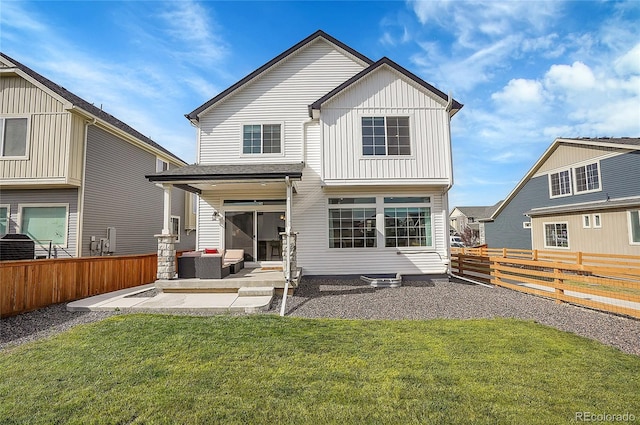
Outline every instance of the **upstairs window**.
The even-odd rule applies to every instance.
[[[570,175],[569,170],[566,170],[555,173],[549,175],[549,181],[550,187],[551,197],[558,197],[562,196],[571,195],[571,186]]]
[[[411,155],[410,142],[409,117],[362,117],[362,130],[363,156]]]
[[[169,163],[159,158],[157,158],[156,163],[156,172],[161,172],[165,171],[169,169]]]
[[[28,123],[27,118],[0,118],[0,132],[1,136],[0,143],[0,157],[26,157],[27,149],[27,133]]]
[[[595,163],[575,168],[575,187],[576,193],[587,192],[592,191],[596,191],[600,189],[598,165],[597,163]]]
[[[282,152],[281,137],[281,124],[260,124],[258,125],[243,125],[243,154],[278,154]]]

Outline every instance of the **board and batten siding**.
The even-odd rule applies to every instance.
[[[0,79],[1,86],[0,105],[0,116],[28,117],[28,126],[27,159],[0,159],[0,177],[5,185],[36,184],[79,186],[82,162],[82,152],[83,130],[72,118],[72,114],[64,109],[65,105],[60,100],[19,76],[5,76]]]
[[[20,233],[20,227],[19,206],[26,204],[40,204],[44,206],[47,204],[61,204],[68,205],[67,238],[67,246],[62,246],[52,245],[52,249],[51,258],[58,258],[74,257],[76,255],[78,219],[78,188],[52,189],[16,189],[2,188],[0,191],[0,204],[9,206],[9,233]],[[36,249],[35,256],[48,256],[49,244],[45,243],[40,244],[36,243],[35,246]]]
[[[90,237],[95,236],[97,240],[106,236],[107,227],[116,227],[116,255],[152,253],[157,251],[157,240],[154,235],[160,234],[163,227],[163,189],[148,181],[144,176],[155,173],[156,156],[127,142],[100,128],[92,125],[88,129],[84,199],[82,256],[90,256],[89,245]],[[192,250],[195,245],[195,233],[191,231],[188,236],[184,230],[185,192],[175,187],[172,192],[172,215],[181,217],[180,242],[176,244],[176,250]]]
[[[451,182],[451,175],[449,118],[445,101],[439,100],[419,89],[400,74],[389,69],[380,68],[323,105],[321,115],[324,152],[324,163],[323,176],[326,184],[337,183],[380,182],[387,185],[391,179],[399,183],[416,182],[445,185]],[[372,116],[407,116],[410,123],[411,155],[405,156],[363,156],[362,149],[361,118]]]
[[[343,82],[363,69],[363,65],[342,53],[323,40],[319,39],[289,57],[262,76],[234,92],[232,96],[222,101],[200,118],[198,163],[204,164],[267,163],[287,163],[303,161],[303,123],[309,119],[307,106]],[[242,125],[263,123],[282,123],[283,154],[255,155],[242,155]]]

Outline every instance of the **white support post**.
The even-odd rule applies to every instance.
[[[172,197],[172,184],[161,184],[164,191],[164,207],[163,224],[162,235],[168,235],[172,233],[171,219]]]
[[[285,252],[285,285],[281,307],[280,316],[284,316],[286,308],[286,301],[292,274],[291,265],[291,215],[292,207],[291,209],[292,195],[292,184],[288,175],[285,177],[286,187],[286,203],[285,226],[286,249]]]

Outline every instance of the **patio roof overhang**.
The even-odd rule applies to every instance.
[[[286,186],[284,181],[288,178],[292,180],[301,180],[304,163],[299,163],[263,164],[202,165],[194,164],[144,176],[151,182],[169,184],[187,191],[200,194],[203,190],[213,189],[219,185],[224,185],[228,190],[235,186],[240,187],[249,184],[282,184],[283,190]]]

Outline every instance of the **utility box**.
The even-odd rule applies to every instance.
[[[108,253],[112,253],[116,252],[116,228],[114,227],[107,227],[107,241],[106,252]]]
[[[35,259],[35,242],[29,238],[26,234],[7,234],[0,238],[0,261]]]

